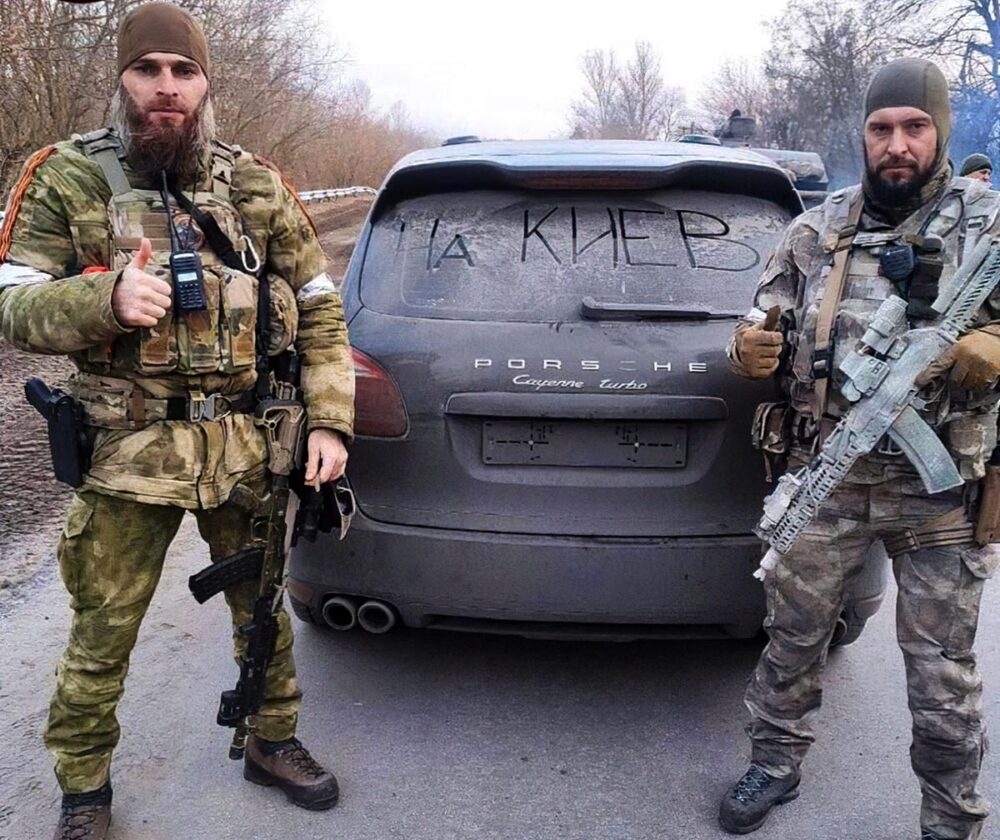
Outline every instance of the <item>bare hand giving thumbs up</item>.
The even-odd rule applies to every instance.
[[[170,284],[145,271],[151,256],[152,249],[150,240],[143,238],[138,252],[124,270],[114,289],[112,296],[112,309],[119,323],[127,327],[153,327],[170,310],[172,289]]]

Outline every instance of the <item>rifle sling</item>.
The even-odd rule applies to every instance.
[[[260,269],[257,274],[258,284],[256,330],[256,362],[255,367],[257,374],[255,393],[258,400],[266,399],[270,394],[269,362],[267,353],[270,340],[270,292],[269,277],[262,257]],[[197,223],[211,248],[228,268],[245,273],[250,273],[240,255],[235,249],[232,242],[221,229],[212,214],[197,207],[175,184],[170,184],[170,193],[178,203]]]
[[[219,226],[212,214],[198,207],[177,187],[175,183],[170,183],[170,193],[178,203],[195,221],[203,233],[209,245],[226,266],[234,270],[247,273],[247,269],[242,259],[235,249],[232,242]]]
[[[832,331],[845,285],[852,252],[853,241],[857,233],[864,202],[863,196],[859,195],[851,206],[846,225],[839,233],[833,266],[828,276],[816,323],[816,335],[812,363],[814,383],[812,410],[817,429],[826,411],[829,380],[832,374],[833,354]]]

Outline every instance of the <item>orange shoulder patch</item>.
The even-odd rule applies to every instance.
[[[0,261],[6,260],[11,245],[13,230],[20,207],[34,174],[41,165],[56,152],[56,146],[50,145],[37,151],[26,160],[23,166],[21,175],[10,194],[6,208],[2,230],[0,230]]]
[[[291,194],[307,219],[314,232],[318,238],[318,233],[306,206],[299,196],[298,192],[290,181],[286,178],[275,164],[262,156],[255,154],[254,159],[257,163],[270,169],[278,175],[282,184]]]

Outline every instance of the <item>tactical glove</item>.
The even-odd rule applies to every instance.
[[[970,390],[980,390],[993,385],[1000,374],[1000,325],[991,325],[970,332],[961,338],[944,354],[927,368],[915,381],[922,387],[951,368],[950,381],[958,387]]]
[[[949,379],[958,387],[969,390],[981,390],[992,386],[1000,376],[1000,335],[995,334],[993,326],[982,329],[973,330],[958,340],[948,353],[954,358]]]
[[[767,378],[777,371],[784,340],[781,332],[777,328],[781,309],[775,305],[768,313],[763,323],[738,331],[734,338],[736,357],[743,374],[751,378]]]

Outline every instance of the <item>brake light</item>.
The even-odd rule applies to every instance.
[[[408,429],[408,416],[399,388],[388,372],[370,357],[357,349],[352,349],[356,381],[355,404],[355,434],[370,437],[403,437]]]

